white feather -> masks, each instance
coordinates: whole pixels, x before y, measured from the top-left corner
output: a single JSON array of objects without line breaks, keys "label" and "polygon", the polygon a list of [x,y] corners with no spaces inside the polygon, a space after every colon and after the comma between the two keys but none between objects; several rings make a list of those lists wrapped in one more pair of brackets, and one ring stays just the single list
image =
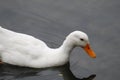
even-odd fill
[{"label": "white feather", "polygon": [[[74,47],[79,45],[80,46],[84,46],[88,42],[88,38],[86,34],[80,31],[75,31],[68,35],[66,39],[63,43],[59,48],[53,49],[49,48],[44,42],[40,40],[35,38],[35,37],[25,34],[19,33],[0,27],[0,55],[2,62],[3,62],[15,65],[30,67],[37,68],[43,68],[47,67],[63,65],[64,64],[68,61],[69,57],[69,55]],[[80,41],[77,39],[81,37],[84,38],[87,42],[85,43],[80,42]]]}]

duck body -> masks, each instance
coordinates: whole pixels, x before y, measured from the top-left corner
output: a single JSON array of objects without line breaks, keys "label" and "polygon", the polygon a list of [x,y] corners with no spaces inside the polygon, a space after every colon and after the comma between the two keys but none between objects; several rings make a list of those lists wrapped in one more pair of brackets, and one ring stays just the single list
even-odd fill
[{"label": "duck body", "polygon": [[1,61],[6,63],[14,65],[30,67],[35,68],[43,68],[48,67],[57,66],[65,64],[69,60],[69,56],[71,52],[75,45],[73,44],[75,43],[71,44],[71,41],[68,39],[66,39],[60,47],[55,49],[49,48],[43,41],[36,38],[32,36],[26,34],[14,32],[15,31],[8,30],[4,28],[0,27],[0,57]]}]

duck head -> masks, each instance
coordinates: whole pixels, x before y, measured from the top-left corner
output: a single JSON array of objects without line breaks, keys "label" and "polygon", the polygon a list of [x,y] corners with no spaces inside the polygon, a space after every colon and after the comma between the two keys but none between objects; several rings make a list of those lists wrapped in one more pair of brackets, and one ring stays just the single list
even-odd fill
[{"label": "duck head", "polygon": [[66,41],[69,45],[68,46],[80,47],[83,48],[88,55],[93,58],[96,58],[96,55],[90,46],[89,40],[87,34],[81,31],[75,31],[71,33],[66,37]]}]

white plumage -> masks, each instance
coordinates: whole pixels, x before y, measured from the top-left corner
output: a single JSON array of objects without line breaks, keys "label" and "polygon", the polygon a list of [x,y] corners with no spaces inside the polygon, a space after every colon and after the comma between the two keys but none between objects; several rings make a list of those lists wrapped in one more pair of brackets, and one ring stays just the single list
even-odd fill
[{"label": "white plumage", "polygon": [[[86,34],[80,31],[75,31],[68,35],[64,42],[63,43],[59,48],[53,49],[49,48],[44,42],[40,40],[35,38],[35,37],[25,34],[19,33],[0,27],[0,55],[1,61],[7,63],[20,66],[23,66],[37,68],[43,68],[47,67],[63,65],[64,64],[68,61],[69,57],[69,55],[74,47],[79,46],[84,47],[88,44],[89,44],[88,38]],[[91,56],[94,57],[95,57],[95,55]],[[81,40],[82,39],[84,40]]]}]

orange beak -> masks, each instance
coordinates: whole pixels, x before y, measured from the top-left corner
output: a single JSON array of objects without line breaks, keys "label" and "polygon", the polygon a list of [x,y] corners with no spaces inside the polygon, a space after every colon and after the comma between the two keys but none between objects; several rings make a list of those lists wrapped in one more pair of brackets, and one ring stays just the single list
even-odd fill
[{"label": "orange beak", "polygon": [[96,54],[94,52],[91,48],[89,44],[88,44],[84,47],[82,48],[87,52],[90,57],[95,58],[96,58]]}]

